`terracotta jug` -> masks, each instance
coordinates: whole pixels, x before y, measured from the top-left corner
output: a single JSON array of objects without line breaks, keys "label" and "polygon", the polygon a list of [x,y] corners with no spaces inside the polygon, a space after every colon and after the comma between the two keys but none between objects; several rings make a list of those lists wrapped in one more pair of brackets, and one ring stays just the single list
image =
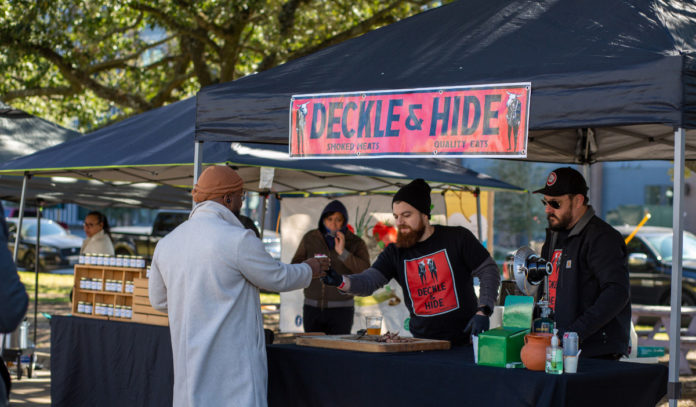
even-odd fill
[{"label": "terracotta jug", "polygon": [[540,371],[544,371],[545,367],[546,347],[551,346],[551,341],[552,333],[531,333],[526,335],[524,339],[525,343],[521,350],[520,356],[525,367],[530,370]]}]

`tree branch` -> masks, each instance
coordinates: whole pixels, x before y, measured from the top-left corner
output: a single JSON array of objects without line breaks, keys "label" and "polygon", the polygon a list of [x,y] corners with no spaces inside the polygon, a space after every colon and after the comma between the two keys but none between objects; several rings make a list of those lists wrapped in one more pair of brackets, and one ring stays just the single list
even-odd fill
[{"label": "tree branch", "polygon": [[16,90],[5,92],[0,99],[6,102],[16,99],[19,99],[36,96],[71,96],[79,93],[80,89],[76,89],[72,87],[67,86],[63,87],[39,87]]},{"label": "tree branch", "polygon": [[193,76],[193,72],[190,72],[175,76],[172,80],[162,86],[159,92],[150,101],[153,106],[161,106],[167,101],[171,99],[171,92],[179,87],[187,80]]},{"label": "tree branch", "polygon": [[108,100],[112,101],[120,105],[132,108],[140,112],[148,110],[152,107],[147,101],[138,96],[127,93],[119,89],[105,86],[92,79],[88,73],[75,67],[61,55],[49,48],[40,44],[26,43],[21,39],[16,38],[14,42],[16,46],[20,46],[24,51],[28,51],[43,57],[55,65],[59,70],[65,79],[74,87],[80,88],[85,87],[93,91],[96,95]]},{"label": "tree branch", "polygon": [[121,27],[117,27],[109,31],[98,37],[98,40],[104,40],[112,37],[118,34],[122,34],[128,31],[135,29],[141,22],[143,18],[143,13],[141,12],[138,16],[136,20],[132,25],[128,26],[128,25]]},{"label": "tree branch", "polygon": [[179,23],[159,9],[140,3],[130,3],[129,6],[133,9],[149,13],[155,17],[165,25],[180,34],[186,34],[192,37],[196,38],[200,41],[213,48],[216,52],[220,52],[220,47],[211,39],[205,35],[201,35],[202,31],[195,30]]},{"label": "tree branch", "polygon": [[106,70],[117,68],[133,68],[126,63],[129,61],[138,58],[142,53],[150,49],[154,48],[167,42],[174,38],[172,35],[164,39],[148,45],[137,50],[131,54],[123,57],[91,65],[85,71],[90,74],[92,74]]},{"label": "tree branch", "polygon": [[[313,53],[325,48],[339,43],[346,40],[367,32],[374,27],[394,22],[396,18],[389,14],[398,6],[405,2],[405,0],[396,0],[388,6],[376,13],[371,17],[358,23],[350,28],[327,39],[316,45],[307,47],[301,48],[290,53],[286,59],[287,61],[302,57]],[[430,3],[431,0],[422,0],[420,1],[408,1],[415,5],[422,5]]]},{"label": "tree branch", "polygon": [[[307,3],[307,0],[288,0],[282,7],[278,15],[278,23],[280,24],[280,28],[278,38],[286,38],[293,31],[295,24],[296,10],[303,4]],[[257,68],[258,71],[264,71],[278,64],[278,52],[277,48],[268,53],[260,63]]]}]

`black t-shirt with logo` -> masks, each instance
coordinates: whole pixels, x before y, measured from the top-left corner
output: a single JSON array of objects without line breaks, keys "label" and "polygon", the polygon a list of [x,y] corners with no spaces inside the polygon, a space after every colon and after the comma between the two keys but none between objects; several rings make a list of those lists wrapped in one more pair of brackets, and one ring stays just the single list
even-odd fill
[{"label": "black t-shirt with logo", "polygon": [[409,248],[399,248],[392,244],[383,251],[372,266],[381,272],[387,280],[396,279],[403,289],[405,304],[410,312],[410,331],[416,337],[461,341],[462,331],[471,317],[476,312],[478,303],[474,290],[472,272],[490,255],[467,228],[435,225],[433,235]]}]

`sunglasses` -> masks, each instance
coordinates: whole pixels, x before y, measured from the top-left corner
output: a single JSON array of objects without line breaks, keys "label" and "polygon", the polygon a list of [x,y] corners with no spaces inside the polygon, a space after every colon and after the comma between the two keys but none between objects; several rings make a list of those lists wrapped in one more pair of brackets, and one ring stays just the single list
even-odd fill
[{"label": "sunglasses", "polygon": [[548,200],[548,201],[542,198],[541,201],[545,207],[547,205],[553,208],[554,209],[560,209],[561,205],[560,201],[554,200]]}]

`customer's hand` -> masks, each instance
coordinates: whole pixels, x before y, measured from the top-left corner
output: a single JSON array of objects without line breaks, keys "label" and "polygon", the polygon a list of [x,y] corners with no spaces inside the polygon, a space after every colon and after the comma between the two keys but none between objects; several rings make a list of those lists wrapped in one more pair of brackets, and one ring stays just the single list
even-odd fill
[{"label": "customer's hand", "polygon": [[466,336],[469,337],[473,335],[477,335],[489,329],[489,318],[488,316],[477,313],[470,319],[468,323],[464,329]]},{"label": "customer's hand", "polygon": [[333,269],[329,268],[326,272],[325,276],[321,277],[321,281],[326,285],[334,286],[339,287],[343,281],[343,277]]},{"label": "customer's hand", "polygon": [[330,258],[326,257],[313,257],[308,259],[303,262],[309,265],[312,269],[312,278],[318,278],[325,275],[324,271],[329,269],[330,265]]},{"label": "customer's hand", "polygon": [[334,249],[339,255],[343,255],[342,254],[345,249],[345,236],[341,231],[337,231],[336,233],[335,240],[335,245]]}]

